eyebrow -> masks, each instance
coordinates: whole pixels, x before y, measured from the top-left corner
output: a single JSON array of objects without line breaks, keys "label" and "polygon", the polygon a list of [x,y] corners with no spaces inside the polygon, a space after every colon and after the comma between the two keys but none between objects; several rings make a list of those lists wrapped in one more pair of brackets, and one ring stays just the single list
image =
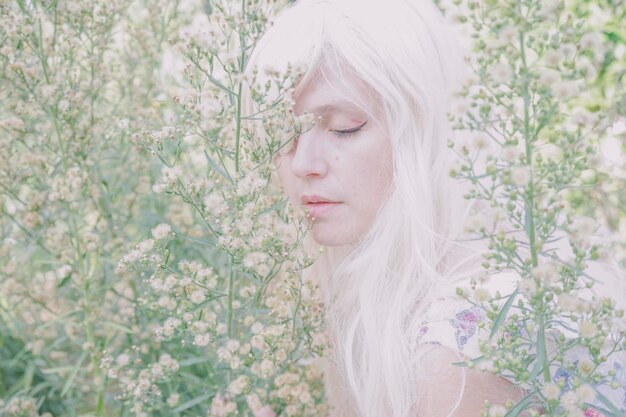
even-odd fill
[{"label": "eyebrow", "polygon": [[310,113],[317,114],[325,114],[333,112],[337,112],[354,110],[366,113],[367,111],[357,106],[352,102],[345,100],[340,100],[334,103],[331,103],[318,106],[310,110]]}]

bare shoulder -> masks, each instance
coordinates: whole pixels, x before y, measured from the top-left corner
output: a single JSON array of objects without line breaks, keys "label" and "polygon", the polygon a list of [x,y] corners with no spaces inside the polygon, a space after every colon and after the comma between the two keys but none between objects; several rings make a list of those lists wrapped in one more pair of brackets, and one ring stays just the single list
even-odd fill
[{"label": "bare shoulder", "polygon": [[524,390],[514,385],[507,380],[490,372],[454,365],[454,363],[462,362],[465,358],[457,352],[444,346],[433,345],[419,360],[417,369],[419,382],[418,386],[420,402],[417,415],[435,417],[473,417],[480,416],[486,401],[492,404],[504,404],[508,399],[516,402],[524,397]]}]

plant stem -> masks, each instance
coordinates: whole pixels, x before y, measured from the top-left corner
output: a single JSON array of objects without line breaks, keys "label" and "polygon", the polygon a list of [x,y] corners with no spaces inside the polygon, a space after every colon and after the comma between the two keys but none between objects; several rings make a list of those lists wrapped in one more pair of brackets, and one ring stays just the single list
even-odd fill
[{"label": "plant stem", "polygon": [[232,337],[233,333],[233,309],[234,287],[234,278],[233,263],[234,259],[231,255],[230,270],[229,275],[228,298],[228,320],[227,324],[229,337]]},{"label": "plant stem", "polygon": [[[533,147],[532,149],[533,138],[530,131],[530,118],[529,109],[530,105],[529,74],[525,51],[525,31],[520,31],[520,55],[522,63],[521,75],[522,77],[522,87],[524,106],[524,129],[525,151],[526,161],[530,168],[530,178],[527,191],[525,195],[525,216],[526,222],[525,227],[528,237],[532,266],[535,267],[538,265],[535,224],[533,213],[534,205],[534,179],[532,165]],[[543,312],[544,303],[543,298],[540,302],[539,311],[537,315],[538,332],[545,335],[545,325]],[[549,366],[545,366],[543,371],[544,381],[549,383],[551,380]],[[537,349],[542,350],[541,354],[547,359],[547,352],[545,344],[537,343]],[[520,16],[522,16],[521,4],[519,7]]]},{"label": "plant stem", "polygon": [[[241,122],[242,92],[243,80],[239,77],[237,77],[238,81],[237,94],[237,103],[236,126],[235,160],[235,177],[239,172],[239,146],[241,135]],[[246,61],[246,55],[245,38],[242,32],[239,33],[241,53],[239,64],[239,74],[243,74],[245,69]],[[245,16],[246,8],[246,1],[242,0],[242,16]]]}]

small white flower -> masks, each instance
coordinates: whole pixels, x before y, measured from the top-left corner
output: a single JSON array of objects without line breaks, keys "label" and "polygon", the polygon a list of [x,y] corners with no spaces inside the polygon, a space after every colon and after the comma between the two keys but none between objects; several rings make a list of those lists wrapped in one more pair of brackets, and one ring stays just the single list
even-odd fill
[{"label": "small white flower", "polygon": [[549,160],[547,161],[557,162],[561,161],[563,157],[563,153],[562,148],[558,146],[551,143],[548,143],[538,148],[538,152],[541,156],[543,160]]},{"label": "small white flower", "polygon": [[591,169],[585,169],[587,170],[583,170],[580,174],[580,178],[583,182],[587,183],[595,181],[597,174],[595,170]]},{"label": "small white flower", "polygon": [[155,242],[151,239],[148,239],[143,241],[138,244],[137,249],[144,254],[152,250],[154,247]]},{"label": "small white flower", "polygon": [[526,186],[531,178],[531,171],[529,166],[525,165],[521,165],[511,168],[511,180],[515,185],[520,186]]},{"label": "small white flower", "polygon": [[231,339],[229,340],[228,340],[225,346],[225,347],[228,351],[233,352],[237,351],[240,347],[241,346],[239,341],[235,339]]},{"label": "small white flower", "polygon": [[516,41],[518,36],[519,32],[516,26],[512,25],[504,28],[500,31],[499,36],[502,40],[511,43]]},{"label": "small white flower", "polygon": [[593,234],[595,230],[596,226],[596,222],[594,219],[587,217],[578,217],[573,223],[570,227],[570,234],[571,238],[575,241],[581,241],[587,238]]},{"label": "small white flower", "polygon": [[219,334],[225,334],[227,330],[227,326],[223,323],[219,323],[216,327],[216,332]]},{"label": "small white flower", "polygon": [[584,57],[577,60],[576,65],[576,69],[580,71],[584,74],[585,78],[589,80],[595,78],[597,74],[597,70],[592,61]]},{"label": "small white flower", "polygon": [[505,62],[499,62],[492,67],[490,73],[492,80],[496,83],[501,84],[505,84],[510,82],[513,76],[513,72],[509,63]]},{"label": "small white flower", "polygon": [[530,297],[532,297],[535,293],[537,289],[537,287],[536,282],[532,279],[524,278],[526,279],[520,279],[518,282],[518,287],[521,293]]},{"label": "small white flower", "polygon": [[189,297],[191,301],[195,304],[199,304],[205,301],[206,298],[203,290],[196,290],[191,293]]},{"label": "small white flower", "polygon": [[506,145],[501,149],[500,158],[507,162],[511,162],[509,163],[515,162],[518,158],[522,156],[522,153],[519,147],[514,145]]},{"label": "small white flower", "polygon": [[603,37],[600,33],[596,32],[585,33],[581,38],[580,45],[582,48],[594,51],[603,47],[603,41],[604,41]]},{"label": "small white flower", "polygon": [[532,269],[532,275],[536,278],[543,282],[553,283],[559,280],[559,275],[557,267],[554,263],[550,262],[545,262]]},{"label": "small white flower", "polygon": [[269,376],[273,373],[274,369],[274,365],[271,360],[265,359],[261,361],[261,370],[263,374]]},{"label": "small white flower", "polygon": [[181,170],[177,167],[164,167],[162,170],[162,175],[161,182],[169,186],[174,186],[178,180],[178,179],[182,174]]},{"label": "small white flower", "polygon": [[467,217],[464,229],[468,232],[475,232],[480,231],[485,225],[484,218],[485,217],[477,214],[475,214]]},{"label": "small white flower", "polygon": [[244,390],[248,384],[248,379],[247,377],[242,375],[237,378],[230,383],[228,389],[230,393],[234,396],[240,395]]},{"label": "small white flower", "polygon": [[573,111],[572,120],[577,125],[587,126],[595,124],[596,116],[590,112],[582,108],[577,108]]},{"label": "small white flower", "polygon": [[472,146],[477,150],[482,150],[488,148],[490,144],[490,141],[488,137],[484,134],[479,134],[475,136],[474,136],[472,140]]},{"label": "small white flower", "polygon": [[210,414],[216,417],[225,417],[236,410],[236,403],[233,402],[225,398],[222,395],[218,394],[213,398],[211,405],[211,409]]},{"label": "small white flower", "polygon": [[251,327],[251,332],[256,335],[262,331],[264,327],[262,323],[258,322],[255,322]]},{"label": "small white flower", "polygon": [[560,311],[567,312],[572,312],[576,310],[577,300],[572,294],[563,293],[558,296],[558,307]]},{"label": "small white flower", "polygon": [[117,364],[121,366],[126,366],[130,361],[130,357],[126,354],[120,354],[116,359]]},{"label": "small white flower", "polygon": [[180,398],[180,395],[176,393],[173,393],[168,397],[167,402],[168,406],[172,407],[176,406],[179,402]]},{"label": "small white flower", "polygon": [[507,410],[504,406],[500,405],[492,405],[489,409],[489,417],[502,417],[506,414]]},{"label": "small white flower", "polygon": [[591,402],[596,399],[595,398],[595,391],[590,385],[586,384],[584,384],[577,388],[576,391],[581,401],[586,402]]},{"label": "small white flower", "polygon": [[564,43],[559,47],[559,51],[562,55],[564,59],[569,60],[573,58],[577,51],[577,46],[571,43]]},{"label": "small white flower", "polygon": [[4,127],[4,128],[8,129],[19,130],[23,130],[25,127],[23,120],[17,117],[14,116],[7,119],[0,121],[0,128]]},{"label": "small white flower", "polygon": [[474,296],[477,301],[483,303],[481,302],[486,302],[490,300],[491,299],[491,295],[489,291],[484,287],[479,287],[474,290]]},{"label": "small white flower", "polygon": [[156,184],[155,183],[152,187],[153,192],[158,193],[156,194],[162,193],[167,190],[167,185],[160,183]]},{"label": "small white flower", "polygon": [[557,50],[549,50],[549,51],[545,53],[544,58],[546,63],[550,66],[558,66],[561,61],[563,60],[563,56],[561,52]]},{"label": "small white flower", "polygon": [[157,226],[151,230],[152,235],[155,239],[160,240],[165,238],[169,236],[172,231],[170,226],[166,223],[162,223]]},{"label": "small white flower", "polygon": [[251,350],[251,346],[250,343],[245,343],[239,350],[239,354],[244,356],[249,354]]},{"label": "small white flower", "polygon": [[567,391],[561,398],[561,404],[566,410],[570,412],[576,410],[578,407],[579,399],[577,394],[573,391]]},{"label": "small white flower", "polygon": [[139,251],[140,250],[134,249],[124,258],[124,260],[126,263],[130,263],[140,260],[143,254]]},{"label": "small white flower", "polygon": [[235,355],[230,359],[229,367],[230,365],[230,369],[234,370],[239,369],[239,368],[241,365],[241,360],[239,356]]},{"label": "small white flower", "polygon": [[540,16],[547,18],[552,16],[558,11],[559,7],[563,4],[563,0],[545,0],[540,3],[541,7]]},{"label": "small white flower", "polygon": [[579,91],[579,86],[577,81],[573,80],[565,80],[552,84],[552,92],[556,98],[565,100],[574,97]]},{"label": "small white flower", "polygon": [[555,70],[547,68],[542,68],[538,74],[538,83],[545,87],[548,87],[555,83],[561,79],[560,73]]},{"label": "small white flower", "polygon": [[579,325],[578,329],[581,337],[586,338],[591,338],[595,336],[597,332],[596,325],[590,321],[584,320],[579,323]]},{"label": "small white flower", "polygon": [[553,383],[546,383],[544,386],[543,391],[544,395],[547,399],[552,400],[558,399],[559,395],[560,395],[561,391],[560,387],[557,384]]},{"label": "small white flower", "polygon": [[163,353],[159,358],[159,363],[166,368],[171,371],[175,371],[179,369],[180,366],[177,360],[174,359],[171,355],[167,353]]},{"label": "small white flower", "polygon": [[206,346],[210,343],[210,338],[209,334],[199,334],[194,337],[194,345],[199,346]]}]

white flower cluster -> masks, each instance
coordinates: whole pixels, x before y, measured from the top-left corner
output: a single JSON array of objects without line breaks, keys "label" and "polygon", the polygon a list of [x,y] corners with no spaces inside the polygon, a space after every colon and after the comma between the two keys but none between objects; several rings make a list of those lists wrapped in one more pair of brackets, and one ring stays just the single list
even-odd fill
[{"label": "white flower cluster", "polygon": [[181,169],[176,167],[164,167],[162,170],[162,175],[160,181],[153,186],[153,191],[156,193],[162,193],[175,187],[178,181],[182,174]]},{"label": "white flower cluster", "polygon": [[100,363],[100,368],[105,372],[108,377],[119,382],[122,392],[122,397],[133,401],[137,404],[147,403],[152,396],[161,396],[161,390],[158,385],[159,384],[166,381],[179,370],[180,366],[179,362],[172,357],[169,353],[164,353],[160,355],[158,361],[150,364],[137,372],[137,367],[141,365],[141,360],[128,353],[121,353],[115,359],[105,353]]},{"label": "white flower cluster", "polygon": [[60,200],[70,202],[74,202],[80,199],[84,184],[87,180],[87,174],[79,167],[75,166],[68,169],[63,175],[59,175],[53,178],[51,184],[51,191],[48,197],[49,201],[54,202]]},{"label": "white flower cluster", "polygon": [[[39,417],[37,411],[37,407],[35,399],[31,397],[23,396],[13,396],[5,405],[4,400],[0,400],[0,410],[4,416],[11,417],[34,416]],[[46,413],[40,417],[46,417],[50,416],[50,413]]]},{"label": "white flower cluster", "polygon": [[211,20],[205,13],[197,13],[194,17],[190,25],[180,29],[178,33],[179,39],[187,45],[185,49],[189,47],[188,45],[193,44],[210,52],[218,52],[223,46],[226,40],[224,36],[224,32],[220,26],[222,16],[217,13],[211,16]]},{"label": "white flower cluster", "polygon": [[227,417],[233,415],[237,410],[237,404],[228,397],[223,395],[217,394],[212,400],[210,409],[209,413],[207,417]]}]

